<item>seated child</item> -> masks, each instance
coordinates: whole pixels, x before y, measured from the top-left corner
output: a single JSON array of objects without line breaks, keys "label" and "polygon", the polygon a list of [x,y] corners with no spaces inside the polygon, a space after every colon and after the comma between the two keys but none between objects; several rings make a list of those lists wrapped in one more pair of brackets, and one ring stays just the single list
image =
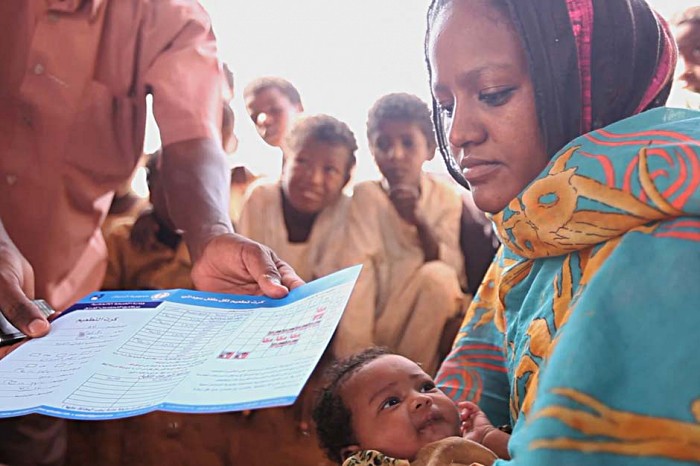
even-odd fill
[{"label": "seated child", "polygon": [[421,362],[427,373],[434,374],[439,361],[438,347],[445,324],[466,306],[464,260],[459,241],[460,223],[463,202],[455,187],[422,171],[423,163],[433,158],[436,147],[430,111],[426,103],[413,95],[400,93],[382,96],[369,111],[367,129],[370,150],[383,176],[383,180],[363,182],[355,185],[349,215],[346,249],[342,257],[342,266],[363,263],[363,270],[343,317],[334,344],[335,355],[343,357],[373,345],[385,346],[413,360]]},{"label": "seated child", "polygon": [[[406,466],[416,459],[420,450],[428,444],[464,433],[467,440],[480,440],[484,446],[496,452],[507,455],[506,446],[510,435],[491,426],[486,417],[473,403],[457,405],[437,388],[432,378],[416,363],[406,358],[376,347],[367,349],[334,365],[326,374],[328,383],[320,393],[313,414],[320,443],[330,460],[345,466],[382,465]],[[491,464],[496,457],[492,452],[470,445],[465,445],[469,450],[469,461]]]},{"label": "seated child", "polygon": [[189,254],[181,233],[175,226],[168,213],[165,196],[160,180],[161,151],[151,154],[146,166],[148,172],[147,181],[150,193],[151,209],[142,213],[135,223],[126,223],[115,226],[106,239],[108,251],[108,263],[102,289],[107,290],[193,288],[190,274],[192,265]]},{"label": "seated child", "polygon": [[123,223],[133,222],[144,210],[148,209],[149,205],[148,198],[139,196],[132,188],[132,183],[139,170],[141,170],[148,157],[146,154],[142,154],[136,167],[127,181],[123,183],[116,189],[106,217],[101,227],[102,235],[106,238],[112,229],[116,226]]},{"label": "seated child", "polygon": [[268,246],[293,267],[302,279],[308,281],[334,271],[326,265],[329,258],[333,257],[341,246],[337,238],[345,223],[346,212],[349,200],[342,190],[350,179],[355,162],[356,141],[352,132],[346,124],[328,115],[316,115],[299,120],[293,127],[286,141],[288,148],[285,169],[281,180],[273,183],[259,183],[252,188],[244,204],[237,226],[238,233]]}]

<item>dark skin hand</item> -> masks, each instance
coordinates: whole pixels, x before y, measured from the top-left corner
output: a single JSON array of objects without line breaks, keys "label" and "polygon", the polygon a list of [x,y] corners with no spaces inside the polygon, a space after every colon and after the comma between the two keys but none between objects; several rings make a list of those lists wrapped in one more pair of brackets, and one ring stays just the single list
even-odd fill
[{"label": "dark skin hand", "polygon": [[22,332],[33,337],[45,336],[49,329],[48,321],[39,310],[31,301],[34,296],[34,275],[33,268],[15,246],[7,234],[0,221],[0,308],[9,321]]},{"label": "dark skin hand", "polygon": [[264,294],[274,298],[285,297],[289,290],[304,283],[287,263],[282,261],[269,248],[234,233],[228,213],[230,182],[230,172],[227,168],[224,154],[218,142],[210,139],[197,139],[169,145],[163,149],[162,180],[167,200],[168,210],[175,226],[183,231],[193,262],[192,278],[197,289],[214,292],[254,295]]},{"label": "dark skin hand", "polygon": [[[197,139],[169,145],[164,148],[163,179],[169,210],[176,226],[184,231],[190,254],[194,261],[192,278],[196,287],[204,291],[256,295],[263,294],[275,298],[285,297],[289,290],[304,283],[289,265],[279,259],[269,248],[234,233],[228,213],[230,175],[220,144],[214,139]],[[40,337],[49,332],[49,322],[31,301],[34,297],[34,273],[32,267],[12,242],[0,219],[0,309],[13,325],[30,337]],[[0,357],[14,349],[16,345],[0,349]]]},{"label": "dark skin hand", "polygon": [[389,195],[391,201],[400,216],[409,224],[416,226],[424,255],[425,262],[433,261],[438,259],[439,251],[438,241],[432,231],[426,224],[417,211],[417,207],[420,194],[417,189],[397,187],[392,189]]}]

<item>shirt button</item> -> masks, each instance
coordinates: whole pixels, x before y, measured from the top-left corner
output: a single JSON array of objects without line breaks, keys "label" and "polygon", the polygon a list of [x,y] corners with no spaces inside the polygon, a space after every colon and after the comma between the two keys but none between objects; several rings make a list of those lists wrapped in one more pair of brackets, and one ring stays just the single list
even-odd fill
[{"label": "shirt button", "polygon": [[5,178],[7,183],[9,186],[13,186],[16,182],[17,181],[17,177],[16,175],[8,174]]},{"label": "shirt button", "polygon": [[22,123],[23,123],[27,126],[32,127],[32,124],[33,122],[30,116],[26,115],[23,115],[21,118]]},{"label": "shirt button", "polygon": [[35,75],[40,75],[44,73],[45,69],[43,65],[39,63],[34,66],[33,71]]},{"label": "shirt button", "polygon": [[166,436],[171,438],[179,436],[180,430],[181,430],[181,426],[180,422],[176,421],[171,421],[167,423],[166,432]]}]

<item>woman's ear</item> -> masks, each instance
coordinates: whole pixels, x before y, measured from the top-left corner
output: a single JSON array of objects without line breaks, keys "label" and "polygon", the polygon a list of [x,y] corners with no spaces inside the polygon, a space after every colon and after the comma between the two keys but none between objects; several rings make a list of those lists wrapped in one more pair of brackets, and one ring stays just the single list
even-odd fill
[{"label": "woman's ear", "polygon": [[350,457],[356,453],[360,451],[360,449],[359,445],[348,445],[350,446],[343,447],[340,452],[341,457],[343,462],[344,462]]}]

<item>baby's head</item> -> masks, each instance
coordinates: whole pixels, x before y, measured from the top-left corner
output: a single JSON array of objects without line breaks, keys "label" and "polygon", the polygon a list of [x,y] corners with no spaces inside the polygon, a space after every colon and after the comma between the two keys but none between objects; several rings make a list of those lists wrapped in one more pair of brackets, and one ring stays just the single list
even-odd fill
[{"label": "baby's head", "polygon": [[424,445],[447,437],[460,435],[460,421],[457,408],[453,401],[436,387],[431,377],[427,374],[413,361],[380,348],[370,348],[336,364],[327,372],[327,384],[318,397],[314,413],[320,443],[331,460],[340,463],[356,452],[362,450],[375,450],[394,458],[413,460],[418,452]]}]

